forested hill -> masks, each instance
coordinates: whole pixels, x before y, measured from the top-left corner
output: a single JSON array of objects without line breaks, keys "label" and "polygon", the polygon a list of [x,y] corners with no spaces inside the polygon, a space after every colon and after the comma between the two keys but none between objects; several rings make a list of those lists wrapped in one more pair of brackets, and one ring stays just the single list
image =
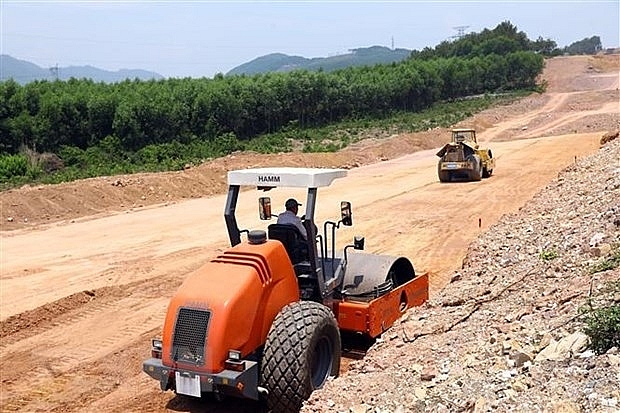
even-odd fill
[{"label": "forested hill", "polygon": [[328,72],[349,67],[366,66],[370,66],[378,64],[386,64],[402,61],[410,57],[412,51],[405,49],[392,49],[381,46],[371,46],[373,47],[352,49],[348,53],[322,58],[306,58],[298,56],[291,56],[280,53],[275,53],[260,57],[236,67],[229,71],[226,75],[241,75],[239,74],[251,75],[270,72],[287,72],[299,69],[314,71],[322,70]]},{"label": "forested hill", "polygon": [[0,81],[11,79],[15,80],[18,84],[25,84],[37,80],[67,80],[71,78],[82,79],[91,79],[96,82],[116,82],[128,79],[154,80],[163,79],[163,76],[157,73],[149,71],[137,69],[123,69],[116,71],[109,71],[90,66],[78,66],[43,68],[30,62],[14,58],[4,54],[0,56]]}]

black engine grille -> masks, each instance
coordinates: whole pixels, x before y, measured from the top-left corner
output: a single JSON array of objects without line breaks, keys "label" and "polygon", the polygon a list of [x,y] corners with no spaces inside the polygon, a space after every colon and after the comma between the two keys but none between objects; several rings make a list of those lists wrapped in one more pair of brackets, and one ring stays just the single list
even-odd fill
[{"label": "black engine grille", "polygon": [[176,361],[198,365],[204,365],[204,353],[207,329],[210,317],[210,311],[199,309],[181,308],[178,314],[175,327],[171,352],[171,358]]}]

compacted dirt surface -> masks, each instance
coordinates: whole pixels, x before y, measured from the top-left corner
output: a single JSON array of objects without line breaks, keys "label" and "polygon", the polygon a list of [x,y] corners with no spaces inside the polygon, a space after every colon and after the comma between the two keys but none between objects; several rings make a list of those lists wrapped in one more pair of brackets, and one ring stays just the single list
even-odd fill
[{"label": "compacted dirt surface", "polygon": [[[198,401],[159,391],[158,384],[141,371],[142,361],[150,355],[150,339],[160,334],[168,301],[186,275],[229,246],[223,218],[227,170],[263,166],[341,167],[349,169],[348,176],[319,191],[317,216],[321,222],[339,215],[339,200],[349,200],[353,204],[354,226],[337,232],[341,247],[356,235],[365,235],[367,252],[408,256],[418,271],[431,273],[431,303],[411,310],[373,346],[362,361],[345,362],[341,376],[313,395],[303,410],[310,411],[367,412],[412,411],[616,411],[620,406],[620,395],[604,387],[610,376],[618,384],[618,363],[613,354],[583,358],[584,370],[603,388],[573,397],[562,383],[541,390],[540,383],[550,383],[567,372],[554,370],[554,365],[532,365],[536,378],[519,371],[543,349],[542,340],[561,340],[556,324],[535,324],[540,308],[556,311],[558,300],[568,321],[587,295],[588,279],[574,285],[565,277],[574,272],[577,258],[550,267],[547,261],[536,262],[547,274],[527,289],[537,304],[520,304],[514,293],[506,293],[512,275],[521,281],[535,270],[526,266],[528,253],[537,259],[543,250],[561,252],[561,241],[553,241],[555,235],[589,237],[588,260],[604,257],[613,241],[619,242],[620,200],[618,140],[602,145],[602,135],[612,136],[620,127],[619,80],[620,56],[560,57],[548,61],[543,77],[548,89],[509,105],[487,110],[456,126],[475,126],[482,144],[493,150],[497,166],[492,176],[479,182],[438,183],[435,152],[449,139],[449,130],[435,129],[420,133],[365,140],[337,153],[261,155],[241,152],[178,172],[105,177],[58,185],[26,187],[0,192],[0,366],[2,411],[110,412],[157,411],[253,412],[263,409],[259,403],[231,399]],[[258,218],[255,191],[242,192],[237,214],[241,228],[257,229],[266,227]],[[514,322],[529,319],[540,336],[523,338]],[[279,206],[291,195],[304,199],[302,193],[271,192],[272,202]],[[466,367],[499,378],[498,385],[473,377]],[[596,279],[598,288],[619,272],[609,271]],[[562,364],[577,376],[582,371],[563,360]],[[461,341],[450,335],[465,325]],[[540,222],[542,217],[560,213],[553,222]],[[498,303],[499,309],[481,308],[486,302]],[[602,228],[574,217],[589,217]],[[529,406],[518,401],[526,399],[540,402]],[[571,224],[588,228],[568,230]]]}]

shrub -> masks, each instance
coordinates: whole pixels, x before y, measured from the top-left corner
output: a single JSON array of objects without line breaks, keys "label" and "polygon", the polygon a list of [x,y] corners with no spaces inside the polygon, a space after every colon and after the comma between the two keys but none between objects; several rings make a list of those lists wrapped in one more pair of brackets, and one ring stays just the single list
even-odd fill
[{"label": "shrub", "polygon": [[602,354],[613,347],[620,347],[620,305],[615,301],[620,293],[620,281],[615,281],[607,284],[601,295],[595,299],[589,299],[586,305],[579,309],[585,323],[584,333],[589,336],[592,348],[597,354]]},{"label": "shrub", "polygon": [[620,347],[620,305],[612,305],[612,306],[594,309],[585,314],[585,319],[586,327],[584,330],[585,334],[589,336],[593,350],[598,354],[602,354],[613,347]]},{"label": "shrub", "polygon": [[19,154],[17,155],[6,155],[0,157],[0,180],[8,180],[14,177],[18,177],[25,176],[28,170],[28,159],[23,155]]}]

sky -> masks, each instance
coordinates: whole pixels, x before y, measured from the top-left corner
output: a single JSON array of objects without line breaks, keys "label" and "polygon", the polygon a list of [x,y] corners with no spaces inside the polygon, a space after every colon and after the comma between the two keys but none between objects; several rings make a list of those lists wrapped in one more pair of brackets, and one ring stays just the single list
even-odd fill
[{"label": "sky", "polygon": [[561,47],[595,35],[599,36],[604,48],[620,46],[620,0],[542,1],[326,1],[111,1],[0,0],[0,52],[45,68],[90,65],[104,70],[139,69],[157,72],[165,77],[212,77],[271,52],[310,58],[331,56],[346,53],[351,49],[378,45],[412,50],[432,47],[461,33],[471,33],[493,28],[503,21],[509,21],[532,40],[542,37],[552,39]]}]

